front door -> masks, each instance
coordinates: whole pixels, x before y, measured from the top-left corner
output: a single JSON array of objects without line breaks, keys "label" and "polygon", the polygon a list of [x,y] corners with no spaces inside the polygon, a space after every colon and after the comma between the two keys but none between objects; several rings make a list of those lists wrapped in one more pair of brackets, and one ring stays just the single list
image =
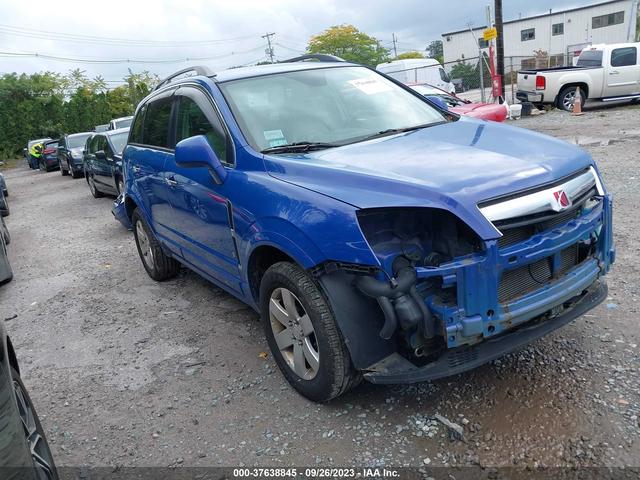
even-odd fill
[{"label": "front door", "polygon": [[637,46],[615,48],[611,52],[610,65],[606,80],[607,84],[605,94],[606,97],[631,95],[640,93],[640,65],[638,57]]},{"label": "front door", "polygon": [[[217,186],[207,167],[183,168],[177,165],[173,157],[168,159],[165,165],[165,177],[170,189],[170,202],[173,208],[173,218],[174,240],[181,244],[183,258],[234,290],[239,290],[239,275],[237,254],[230,224],[233,206],[229,197],[233,190],[234,178],[234,170],[230,168],[228,177],[224,184]],[[176,144],[181,140],[203,134],[223,164],[231,164],[233,157],[231,143],[213,103],[205,93],[195,87],[183,86],[176,91]]]}]

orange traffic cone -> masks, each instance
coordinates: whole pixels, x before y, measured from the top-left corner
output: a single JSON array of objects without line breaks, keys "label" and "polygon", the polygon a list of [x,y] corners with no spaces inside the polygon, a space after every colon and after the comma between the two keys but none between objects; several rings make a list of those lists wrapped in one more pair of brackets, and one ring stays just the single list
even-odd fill
[{"label": "orange traffic cone", "polygon": [[582,98],[580,90],[580,87],[578,86],[575,93],[572,111],[572,115],[577,116],[583,115],[582,108]]}]

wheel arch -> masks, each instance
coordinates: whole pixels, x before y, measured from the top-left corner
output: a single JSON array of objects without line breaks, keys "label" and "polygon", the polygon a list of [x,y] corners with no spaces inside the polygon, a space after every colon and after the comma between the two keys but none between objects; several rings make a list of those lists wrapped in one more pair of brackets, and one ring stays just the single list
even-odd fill
[{"label": "wheel arch", "polygon": [[580,87],[581,91],[581,95],[583,95],[583,99],[587,99],[589,94],[589,87],[587,83],[580,81],[576,81],[574,82],[570,82],[562,86],[562,87],[559,91],[558,95],[556,97],[556,105],[560,101],[562,93],[565,89],[573,87]]}]

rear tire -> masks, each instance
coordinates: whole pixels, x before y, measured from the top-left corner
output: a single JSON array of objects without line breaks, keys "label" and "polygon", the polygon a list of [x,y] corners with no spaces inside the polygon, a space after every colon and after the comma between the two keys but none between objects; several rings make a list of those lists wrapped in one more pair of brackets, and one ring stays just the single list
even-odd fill
[{"label": "rear tire", "polygon": [[315,402],[326,402],[341,395],[357,385],[362,377],[352,366],[351,358],[340,330],[336,324],[332,310],[317,284],[304,270],[291,262],[279,262],[270,267],[263,276],[260,287],[260,304],[262,321],[270,349],[278,366],[289,383],[302,395]]},{"label": "rear tire", "polygon": [[164,281],[174,277],[180,272],[181,265],[177,260],[165,254],[160,244],[154,235],[139,209],[135,209],[132,216],[132,225],[137,248],[143,265],[149,276],[156,281]]},{"label": "rear tire", "polygon": [[[66,176],[69,175],[69,171],[64,169],[64,167],[62,163],[60,163],[60,171],[62,176]],[[67,165],[68,167],[68,162]]]},{"label": "rear tire", "polygon": [[[573,108],[574,98],[576,90],[576,86],[570,86],[562,89],[558,96],[556,103],[556,106],[561,109],[572,113]],[[586,96],[585,92],[582,88],[580,92],[581,96],[581,105],[583,108],[586,101]]]}]

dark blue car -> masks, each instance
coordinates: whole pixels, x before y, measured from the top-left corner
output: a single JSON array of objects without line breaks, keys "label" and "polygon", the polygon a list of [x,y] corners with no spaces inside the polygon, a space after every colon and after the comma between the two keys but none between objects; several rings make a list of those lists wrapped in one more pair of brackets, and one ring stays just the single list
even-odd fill
[{"label": "dark blue car", "polygon": [[129,127],[94,134],[85,144],[83,170],[92,195],[97,199],[105,194],[118,196],[123,190],[124,186],[122,167],[122,151],[127,142]]},{"label": "dark blue car", "polygon": [[165,80],[138,107],[124,154],[125,190],[114,206],[115,217],[132,227],[144,268],[158,282],[173,277],[183,264],[259,311],[274,359],[291,385],[308,398],[322,402],[334,398],[364,379],[376,383],[418,382],[458,373],[503,355],[575,319],[605,299],[607,288],[602,278],[614,260],[611,203],[594,162],[586,152],[564,142],[522,129],[457,116],[442,109],[390,78],[362,66],[341,62],[295,62],[211,72],[199,66],[188,79],[181,72]]}]

